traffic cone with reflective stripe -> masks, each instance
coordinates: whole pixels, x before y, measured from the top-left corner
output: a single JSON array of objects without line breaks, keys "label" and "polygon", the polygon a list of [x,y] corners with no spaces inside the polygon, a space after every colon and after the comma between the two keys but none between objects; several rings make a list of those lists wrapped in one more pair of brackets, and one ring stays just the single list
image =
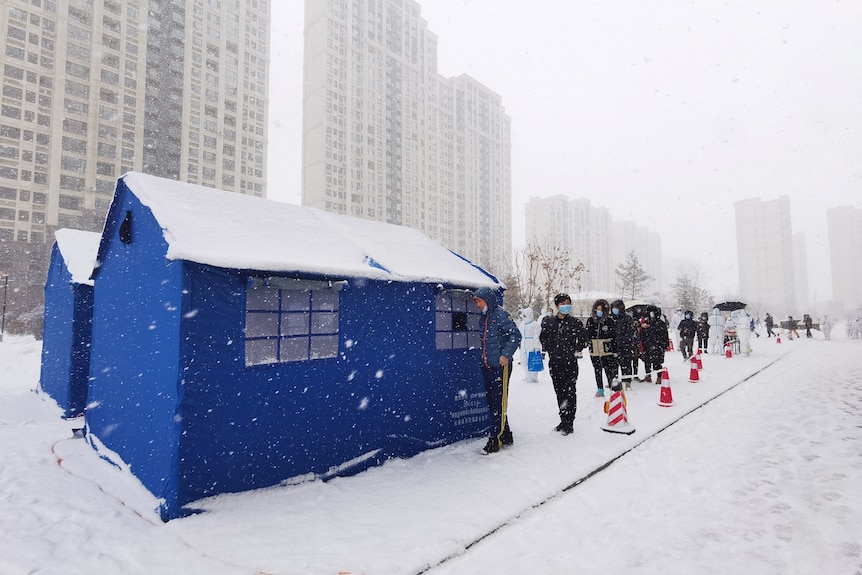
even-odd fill
[{"label": "traffic cone with reflective stripe", "polygon": [[699,381],[699,373],[697,367],[697,363],[694,357],[691,358],[691,363],[690,376],[689,380],[691,383],[695,383]]},{"label": "traffic cone with reflective stripe", "polygon": [[728,340],[725,344],[725,357],[728,358],[732,358],[733,356],[730,342]]},{"label": "traffic cone with reflective stripe", "polygon": [[696,355],[693,357],[695,358],[698,370],[702,370],[703,368],[701,352],[701,348],[698,348]]},{"label": "traffic cone with reflective stripe", "polygon": [[660,398],[657,405],[664,407],[669,407],[674,405],[671,388],[668,380],[665,376],[668,370],[665,368],[662,373],[662,377],[660,394]]},{"label": "traffic cone with reflective stripe", "polygon": [[781,343],[780,333],[778,332],[776,332],[776,343],[779,344]]},{"label": "traffic cone with reflective stripe", "polygon": [[622,386],[619,380],[614,379],[611,385],[612,394],[606,406],[608,416],[607,423],[601,426],[603,430],[614,433],[631,434],[635,432],[635,428],[628,420],[624,393],[622,391]]}]

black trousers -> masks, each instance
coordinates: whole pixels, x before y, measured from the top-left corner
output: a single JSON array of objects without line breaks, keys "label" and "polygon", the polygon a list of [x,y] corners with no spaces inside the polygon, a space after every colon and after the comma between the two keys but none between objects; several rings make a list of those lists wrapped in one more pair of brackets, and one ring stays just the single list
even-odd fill
[{"label": "black trousers", "polygon": [[660,373],[664,362],[665,354],[663,350],[653,349],[647,352],[645,359],[647,370],[647,376],[654,372],[659,379],[661,377]]},{"label": "black trousers", "polygon": [[687,359],[693,355],[693,338],[681,338],[680,343],[681,352],[683,357]]},{"label": "black trousers", "polygon": [[490,368],[483,365],[482,372],[486,393],[486,398],[490,415],[490,421],[491,429],[489,435],[490,439],[496,439],[498,447],[504,441],[510,441],[512,437],[507,416],[507,408],[510,366],[497,366]]},{"label": "black trousers", "polygon": [[604,356],[591,356],[591,360],[595,374],[596,381],[598,389],[603,389],[603,385],[602,372],[604,372],[607,378],[608,386],[610,388],[611,383],[617,372],[617,362],[613,355],[606,355]]},{"label": "black trousers", "polygon": [[618,361],[623,383],[632,381],[636,377],[638,372],[637,355],[633,352],[629,354],[622,353],[617,357]]},{"label": "black trousers", "polygon": [[571,427],[575,418],[577,406],[576,384],[579,373],[579,369],[576,362],[572,364],[567,363],[555,364],[552,360],[549,364],[549,369],[555,392],[559,409],[559,415],[561,424],[565,427]]}]

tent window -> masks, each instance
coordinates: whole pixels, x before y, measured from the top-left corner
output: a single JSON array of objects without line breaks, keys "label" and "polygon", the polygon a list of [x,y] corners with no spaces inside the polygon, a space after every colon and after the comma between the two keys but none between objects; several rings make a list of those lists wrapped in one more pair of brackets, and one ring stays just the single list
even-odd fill
[{"label": "tent window", "polygon": [[481,322],[481,314],[472,301],[472,294],[465,290],[449,290],[436,296],[436,350],[465,349],[478,346],[480,342]]},{"label": "tent window", "polygon": [[336,357],[338,353],[339,327],[339,290],[324,287],[324,283],[320,282],[321,289],[284,289],[267,285],[251,285],[247,288],[245,338],[245,366],[292,362]]}]

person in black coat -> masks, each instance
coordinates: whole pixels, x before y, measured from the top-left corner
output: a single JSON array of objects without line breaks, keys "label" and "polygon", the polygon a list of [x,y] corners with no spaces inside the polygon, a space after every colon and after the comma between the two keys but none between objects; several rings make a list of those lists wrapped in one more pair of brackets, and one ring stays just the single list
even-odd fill
[{"label": "person in black coat", "polygon": [[631,389],[631,382],[636,376],[637,372],[638,344],[638,328],[636,320],[632,317],[632,313],[626,311],[623,300],[617,300],[611,303],[611,315],[615,322],[617,359],[623,382],[627,390]]},{"label": "person in black coat", "polygon": [[554,430],[566,435],[572,433],[577,406],[576,385],[579,372],[578,360],[580,353],[586,346],[586,334],[583,324],[578,318],[571,316],[572,308],[570,296],[564,293],[555,295],[554,301],[558,313],[543,318],[539,338],[543,352],[547,354],[549,359],[549,370],[558,402],[560,422]]},{"label": "person in black coat", "polygon": [[771,338],[774,334],[772,330],[774,325],[774,320],[772,316],[767,312],[764,322],[766,326],[767,330],[767,336]]},{"label": "person in black coat", "polygon": [[703,351],[703,353],[708,353],[708,344],[710,327],[708,320],[708,314],[703,311],[697,323],[697,329],[698,349]]},{"label": "person in black coat", "polygon": [[641,320],[641,336],[643,341],[645,361],[647,368],[646,381],[652,381],[651,375],[656,374],[655,384],[661,384],[661,372],[664,361],[665,351],[668,346],[669,337],[667,324],[661,319],[659,309],[654,306],[647,306],[646,314]]},{"label": "person in black coat", "polygon": [[678,326],[680,341],[680,347],[684,360],[691,358],[693,354],[693,342],[697,332],[697,323],[692,319],[693,315],[690,310],[686,310],[684,314],[683,319]]},{"label": "person in black coat", "polygon": [[616,351],[616,335],[614,321],[610,314],[610,307],[606,299],[599,299],[594,302],[591,314],[586,323],[586,329],[589,342],[591,360],[595,374],[597,386],[596,397],[604,397],[603,370],[607,378],[609,389],[617,372]]}]

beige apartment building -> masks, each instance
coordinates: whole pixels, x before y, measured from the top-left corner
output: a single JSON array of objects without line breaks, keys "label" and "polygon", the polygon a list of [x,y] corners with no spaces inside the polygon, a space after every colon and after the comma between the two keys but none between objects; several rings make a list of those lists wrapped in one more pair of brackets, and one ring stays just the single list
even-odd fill
[{"label": "beige apartment building", "polygon": [[306,0],[302,204],[334,212],[415,228],[459,254],[497,274],[504,274],[511,262],[511,163],[510,122],[499,95],[468,75],[446,78],[437,72],[437,38],[421,15],[421,6],[413,0]]},{"label": "beige apartment building", "polygon": [[742,300],[772,315],[777,320],[793,315],[800,319],[799,303],[807,300],[807,294],[800,293],[797,268],[800,262],[794,255],[794,235],[792,231],[789,196],[783,195],[774,200],[746,199],[735,203],[735,215],[740,294]]},{"label": "beige apartment building", "polygon": [[862,312],[862,209],[849,206],[842,206],[826,210],[827,218],[830,258],[833,298],[840,303],[840,310],[850,317],[858,317]]},{"label": "beige apartment building", "polygon": [[3,0],[0,4],[0,60],[3,105],[0,109],[0,273],[10,274],[10,286],[41,288],[47,263],[46,250],[53,242],[53,230],[60,227],[100,231],[119,175],[131,170],[261,197],[265,196],[269,55],[270,0]]},{"label": "beige apartment building", "polygon": [[634,252],[645,272],[654,277],[654,283],[646,288],[652,292],[659,290],[661,277],[661,243],[659,235],[631,222],[614,222],[608,208],[593,205],[587,198],[570,198],[564,194],[544,198],[534,197],[525,205],[526,231],[526,243],[541,246],[549,244],[568,250],[574,260],[584,264],[586,270],[581,277],[581,291],[618,294],[616,270],[618,265],[624,263],[630,251]]}]

